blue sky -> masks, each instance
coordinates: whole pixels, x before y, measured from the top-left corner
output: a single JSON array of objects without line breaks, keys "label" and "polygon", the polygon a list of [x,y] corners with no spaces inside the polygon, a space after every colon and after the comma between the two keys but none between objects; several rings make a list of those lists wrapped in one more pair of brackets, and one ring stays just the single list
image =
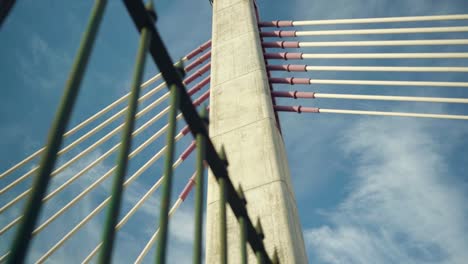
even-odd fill
[{"label": "blue sky", "polygon": [[[467,221],[468,162],[467,147],[468,123],[461,121],[396,118],[281,113],[280,118],[309,259],[313,263],[461,263],[468,258]],[[0,172],[5,170],[43,145],[93,1],[41,1],[23,0],[18,3],[0,31],[0,77],[2,81],[0,147]],[[109,2],[71,123],[71,127],[127,92],[138,42],[138,35],[121,2],[113,0]],[[264,1],[258,1],[262,20],[298,20],[452,14],[468,13],[467,1],[434,1],[412,0],[351,1],[341,0],[315,1]],[[211,8],[208,1],[178,1],[155,1],[159,20],[157,24],[174,60],[180,57],[211,37]],[[153,196],[119,233],[114,261],[119,264],[133,261],[154,230],[157,218],[158,192]],[[33,262],[107,196],[110,181],[108,180],[51,225],[34,240],[29,262]],[[296,101],[282,98],[278,103],[332,108],[467,114],[467,106],[423,103],[392,103],[334,100]],[[347,86],[326,85],[289,87],[280,84],[274,89],[350,93],[458,97],[468,97],[466,88]],[[69,261],[80,262],[99,241],[103,216],[102,212],[49,259],[51,263]],[[180,263],[190,259],[192,233],[193,201],[191,196],[177,212],[171,223],[171,256]],[[344,79],[468,81],[466,74],[308,72],[293,75],[327,79]],[[117,156],[113,155],[44,206],[43,220],[65,204],[94,180],[114,165]],[[316,60],[305,62],[311,65],[388,65],[468,66],[466,60],[353,60]],[[468,52],[468,47],[436,47],[426,48],[413,47],[377,48],[312,48],[303,50],[310,53],[365,52]],[[161,161],[154,165],[127,189],[122,213],[126,212],[161,175]],[[304,37],[303,41],[388,39],[467,38],[467,33],[446,33],[431,35]],[[437,22],[307,27],[303,30],[467,25],[466,20]],[[116,136],[107,143],[54,179],[53,189],[115,144],[120,138]],[[176,171],[175,196],[179,193],[193,171],[193,158],[189,160]],[[130,167],[131,173],[164,145],[162,137],[135,158]],[[58,161],[63,162],[118,125],[116,122]],[[0,228],[19,215],[23,204],[19,203],[0,217]],[[29,180],[0,197],[1,206],[31,185]],[[135,144],[141,143],[167,121],[163,119],[135,138]],[[6,252],[14,232],[14,228],[1,236],[0,254]],[[33,162],[13,175],[0,181],[1,188],[32,167]],[[158,72],[149,59],[144,75],[148,78]],[[162,109],[164,105],[139,120],[140,125]],[[191,139],[186,137],[179,146],[179,154]],[[152,261],[155,253],[151,250],[145,262]],[[66,139],[65,144],[70,142],[79,135]],[[274,76],[289,76],[276,72]]]}]

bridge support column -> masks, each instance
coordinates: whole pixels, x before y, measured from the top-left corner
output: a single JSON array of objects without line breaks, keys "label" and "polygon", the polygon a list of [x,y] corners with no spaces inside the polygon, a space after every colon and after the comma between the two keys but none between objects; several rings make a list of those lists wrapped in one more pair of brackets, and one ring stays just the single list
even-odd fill
[{"label": "bridge support column", "polygon": [[[213,6],[212,52],[210,114],[210,135],[217,147],[224,145],[229,163],[228,169],[231,179],[235,186],[242,185],[248,202],[247,207],[253,222],[260,218],[264,230],[267,250],[271,257],[276,247],[281,263],[307,263],[302,233],[297,211],[294,193],[290,180],[290,176],[284,144],[275,119],[257,25],[253,0],[215,0]],[[219,191],[215,178],[209,174],[208,187],[207,210],[206,263],[220,263],[219,209]],[[240,263],[239,226],[230,209],[228,209],[228,259],[230,263]],[[254,255],[249,246],[249,261],[254,264]]]}]

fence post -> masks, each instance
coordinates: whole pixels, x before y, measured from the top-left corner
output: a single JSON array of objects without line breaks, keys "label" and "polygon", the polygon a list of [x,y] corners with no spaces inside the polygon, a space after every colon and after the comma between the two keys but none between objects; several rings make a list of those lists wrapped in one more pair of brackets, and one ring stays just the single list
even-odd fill
[{"label": "fence post", "polygon": [[[226,178],[219,178],[218,182],[220,194],[220,232],[220,252],[221,250],[220,259],[220,264],[227,264],[227,230],[226,207],[227,197],[228,195],[226,185]],[[225,151],[222,145],[219,155],[220,159],[227,165],[227,160]]]},{"label": "fence post", "polygon": [[[200,132],[196,136],[197,152],[196,171],[197,169],[196,182],[195,213],[195,232],[194,241],[193,264],[201,264],[202,254],[202,244],[203,222],[203,214],[204,180],[204,170],[205,148],[205,140],[204,136]],[[206,107],[203,107],[200,113],[201,118],[207,123],[207,112]]]},{"label": "fence post", "polygon": [[[163,188],[161,196],[160,222],[159,220],[160,232],[159,241],[156,254],[156,263],[162,264],[165,263],[166,253],[168,226],[168,216],[171,192],[172,187],[173,165],[175,146],[175,140],[174,140],[177,123],[176,117],[179,106],[180,96],[179,88],[174,83],[170,87],[171,98],[168,119],[167,146],[166,158],[164,168],[164,177]],[[181,75],[184,73],[182,63],[179,63],[176,67]]]},{"label": "fence post", "polygon": [[50,179],[50,175],[54,167],[59,149],[77,97],[82,78],[84,74],[100,24],[107,0],[97,0],[94,5],[86,30],[82,38],[78,52],[64,90],[64,92],[57,112],[48,136],[47,146],[41,160],[38,173],[33,183],[31,195],[25,207],[23,220],[16,234],[8,261],[9,264],[14,264],[23,263],[29,246],[33,231],[39,216],[42,205],[42,200],[45,196]]},{"label": "fence post", "polygon": [[[239,217],[240,233],[240,242],[241,262],[242,264],[246,264],[247,262],[247,231],[246,220],[244,216]],[[238,193],[238,194],[244,206],[247,204],[243,190],[241,186],[239,184]]]},{"label": "fence post", "polygon": [[[257,234],[260,238],[262,240],[264,239],[264,235],[262,226],[259,218],[257,218],[256,230]],[[269,257],[268,256],[264,256],[263,252],[259,251],[257,251],[256,254],[257,258],[257,262],[260,264],[266,263],[265,262],[265,257]]]},{"label": "fence post", "polygon": [[99,259],[99,263],[111,263],[113,247],[115,238],[115,226],[117,225],[123,193],[123,185],[128,165],[128,157],[131,148],[132,134],[134,127],[136,114],[138,106],[138,100],[140,92],[140,88],[144,71],[145,61],[147,54],[148,46],[151,39],[151,32],[146,28],[142,29],[140,40],[135,66],[134,74],[132,83],[128,106],[128,110],[125,123],[123,130],[121,142],[121,147],[117,163],[116,173],[114,179],[111,198],[107,214],[103,235],[103,244]]}]

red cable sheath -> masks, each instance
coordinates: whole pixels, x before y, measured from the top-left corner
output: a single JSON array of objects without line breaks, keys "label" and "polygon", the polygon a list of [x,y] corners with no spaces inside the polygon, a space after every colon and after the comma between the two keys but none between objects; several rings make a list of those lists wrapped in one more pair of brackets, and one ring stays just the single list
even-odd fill
[{"label": "red cable sheath", "polygon": [[184,201],[192,189],[196,182],[195,183],[196,171],[190,178],[183,190],[180,194],[179,197],[182,201]]},{"label": "red cable sheath", "polygon": [[303,53],[295,53],[286,52],[282,53],[265,53],[264,56],[267,59],[275,59],[292,60],[298,60],[303,59]]},{"label": "red cable sheath", "polygon": [[274,42],[263,42],[262,44],[264,48],[283,48],[281,49],[290,48],[299,48],[299,41],[276,41]]},{"label": "red cable sheath", "polygon": [[290,91],[274,91],[273,90],[272,95],[276,97],[295,98],[293,99],[302,98],[315,98],[315,93],[313,92],[308,92]]},{"label": "red cable sheath", "polygon": [[184,160],[192,153],[196,146],[196,142],[194,141],[191,142],[191,143],[184,151],[180,156],[179,158],[182,160]]},{"label": "red cable sheath", "polygon": [[189,90],[186,92],[190,95],[193,95],[210,82],[210,76],[208,76],[201,81],[195,85]]},{"label": "red cable sheath", "polygon": [[192,51],[188,54],[186,56],[188,60],[189,60],[202,52],[206,49],[210,47],[211,47],[211,40],[208,40],[208,41],[199,46]]},{"label": "red cable sheath", "polygon": [[267,69],[271,71],[285,71],[292,72],[290,71],[297,72],[304,72],[308,71],[306,69],[307,65],[299,65],[287,64],[285,65],[267,65]]},{"label": "red cable sheath", "polygon": [[191,71],[191,70],[199,65],[200,65],[211,57],[211,51],[209,51],[207,52],[196,59],[191,63],[189,64],[185,67],[185,71],[187,72]]},{"label": "red cable sheath", "polygon": [[263,21],[258,23],[259,27],[292,27],[294,26],[292,20],[288,21],[282,20],[276,20],[274,21]]},{"label": "red cable sheath", "polygon": [[304,84],[309,85],[311,79],[307,78],[298,78],[293,77],[289,78],[269,78],[269,80],[271,83],[288,84],[292,85],[299,84]]},{"label": "red cable sheath", "polygon": [[195,72],[186,78],[183,82],[185,85],[190,83],[197,78],[200,77],[209,70],[210,70],[211,64],[212,63],[207,63],[207,64],[203,66],[203,67],[199,69]]},{"label": "red cable sheath", "polygon": [[299,105],[300,106],[285,106],[275,105],[274,108],[276,111],[289,112],[295,112],[300,113],[304,112],[309,113],[320,113],[320,108],[314,107],[303,107]]},{"label": "red cable sheath", "polygon": [[261,37],[277,37],[281,38],[286,37],[296,37],[296,31],[288,31],[280,30],[278,31],[272,31],[262,32],[260,33]]}]

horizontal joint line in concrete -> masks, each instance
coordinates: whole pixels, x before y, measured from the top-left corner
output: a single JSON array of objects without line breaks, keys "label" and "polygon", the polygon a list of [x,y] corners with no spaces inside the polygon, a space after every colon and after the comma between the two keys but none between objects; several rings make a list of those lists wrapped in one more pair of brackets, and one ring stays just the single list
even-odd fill
[{"label": "horizontal joint line in concrete", "polygon": [[[279,179],[277,180],[271,181],[267,183],[264,183],[260,185],[252,187],[248,189],[244,189],[244,193],[246,193],[249,191],[257,189],[265,186],[271,184],[279,182],[281,183],[281,182],[286,185],[287,192],[288,192],[292,200],[293,199],[295,203],[295,197],[293,193],[291,193],[291,190],[287,187],[288,185],[285,180]],[[212,201],[207,204],[208,206],[215,203],[219,202],[219,199]],[[248,199],[247,201],[247,205],[249,203]],[[251,200],[250,202],[252,202]]]},{"label": "horizontal joint line in concrete", "polygon": [[241,3],[243,1],[238,1],[238,2],[230,4],[230,5],[224,7],[213,11],[213,12],[217,12],[215,13],[223,11],[225,9],[229,8],[233,6]]},{"label": "horizontal joint line in concrete", "polygon": [[272,119],[270,120],[275,121],[274,116],[270,117],[265,117],[254,121],[240,126],[223,132],[216,135],[210,136],[211,139],[213,139],[217,137],[234,131],[235,130],[243,128],[249,126],[258,122],[261,122],[267,119]]},{"label": "horizontal joint line in concrete", "polygon": [[[256,31],[254,28],[253,30],[249,30],[244,32],[244,33],[236,35],[231,38],[222,40],[216,40],[217,43],[216,44],[218,45],[212,46],[211,50],[213,51],[214,48],[221,46],[223,46],[224,43],[233,41],[234,40],[243,37],[245,35],[254,32],[252,33],[256,33]],[[262,45],[261,42],[260,45]]]},{"label": "horizontal joint line in concrete", "polygon": [[[214,91],[217,87],[226,83],[234,81],[240,78],[252,73],[256,71],[261,71],[265,72],[265,76],[267,81],[268,81],[268,77],[266,73],[266,69],[264,68],[262,69],[255,69],[245,73],[236,77],[216,84],[210,83],[211,90]],[[209,75],[211,76],[211,80],[213,80],[214,75]]]}]

